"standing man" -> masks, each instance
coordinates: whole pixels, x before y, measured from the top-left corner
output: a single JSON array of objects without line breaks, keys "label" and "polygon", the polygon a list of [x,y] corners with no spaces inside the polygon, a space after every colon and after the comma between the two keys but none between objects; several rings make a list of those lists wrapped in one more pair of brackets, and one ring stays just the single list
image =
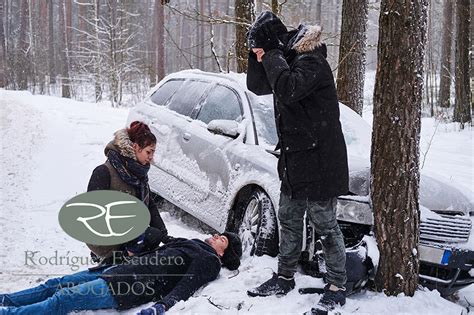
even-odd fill
[{"label": "standing man", "polygon": [[278,171],[281,182],[281,190],[278,216],[280,223],[280,243],[278,273],[258,287],[248,291],[249,296],[284,295],[294,288],[295,283],[293,278],[301,252],[305,213],[314,224],[317,232],[321,237],[327,270],[325,291],[317,306],[312,311],[316,313],[320,310],[326,311],[345,304],[345,290],[346,276],[345,263],[346,257],[343,236],[336,220],[337,196],[347,194],[348,190],[348,171],[346,147],[339,119],[340,114],[335,85],[331,69],[326,59],[327,53],[326,47],[321,41],[321,26],[299,26],[296,30],[288,32],[281,20],[270,11],[260,13],[248,34],[249,46],[252,50],[249,57],[249,65],[247,77],[247,88],[259,95],[273,93],[274,97],[276,126],[279,138],[278,147],[281,151],[278,163]]}]

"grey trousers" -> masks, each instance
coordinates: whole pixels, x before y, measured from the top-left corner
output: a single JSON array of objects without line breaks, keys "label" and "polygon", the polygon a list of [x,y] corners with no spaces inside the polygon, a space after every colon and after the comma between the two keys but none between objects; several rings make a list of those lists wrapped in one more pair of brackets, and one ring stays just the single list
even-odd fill
[{"label": "grey trousers", "polygon": [[298,261],[300,256],[302,244],[304,217],[305,212],[314,225],[317,233],[321,236],[321,240],[326,264],[327,274],[326,273],[328,283],[341,287],[345,285],[347,279],[345,266],[346,258],[345,247],[342,234],[336,219],[336,213],[337,197],[324,201],[294,200],[282,193],[280,197],[278,217],[280,222],[280,235],[278,273],[288,277],[292,277],[296,271]]}]

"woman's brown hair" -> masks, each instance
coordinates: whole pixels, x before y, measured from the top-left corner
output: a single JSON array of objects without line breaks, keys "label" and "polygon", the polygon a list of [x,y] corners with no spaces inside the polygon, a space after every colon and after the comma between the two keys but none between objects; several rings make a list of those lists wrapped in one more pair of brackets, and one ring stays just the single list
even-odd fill
[{"label": "woman's brown hair", "polygon": [[137,143],[142,149],[150,145],[154,145],[157,141],[155,135],[151,131],[149,127],[144,123],[140,121],[135,121],[131,123],[130,128],[127,128],[127,132],[130,139],[133,143]]}]

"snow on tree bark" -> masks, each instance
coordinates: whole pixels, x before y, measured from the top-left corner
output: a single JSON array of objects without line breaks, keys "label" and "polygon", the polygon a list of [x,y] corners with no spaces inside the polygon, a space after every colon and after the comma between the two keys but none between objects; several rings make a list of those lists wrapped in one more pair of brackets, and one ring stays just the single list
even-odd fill
[{"label": "snow on tree bark", "polygon": [[424,49],[426,38],[426,14],[427,0],[406,0],[400,1],[382,0],[379,20],[378,61],[374,94],[374,115],[371,158],[371,185],[376,237],[380,252],[380,260],[376,277],[376,288],[390,295],[396,295],[402,292],[409,296],[413,296],[417,285],[418,277],[419,261],[413,250],[417,248],[419,239],[419,141],[421,108],[423,81],[423,69]]},{"label": "snow on tree bark", "polygon": [[355,111],[362,116],[364,93],[363,95],[365,71],[366,51],[366,36],[368,16],[368,0],[344,0],[342,10],[342,19],[341,34],[339,52],[339,60],[337,76],[337,93],[339,101],[343,103]]}]

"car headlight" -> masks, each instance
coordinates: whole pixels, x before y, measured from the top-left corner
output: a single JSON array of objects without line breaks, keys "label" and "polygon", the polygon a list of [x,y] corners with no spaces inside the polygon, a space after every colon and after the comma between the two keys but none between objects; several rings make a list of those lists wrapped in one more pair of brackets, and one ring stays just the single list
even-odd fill
[{"label": "car headlight", "polygon": [[349,199],[339,198],[337,204],[337,208],[336,213],[338,221],[339,220],[360,224],[373,225],[374,220],[373,217],[372,209],[368,201],[362,201]]}]

